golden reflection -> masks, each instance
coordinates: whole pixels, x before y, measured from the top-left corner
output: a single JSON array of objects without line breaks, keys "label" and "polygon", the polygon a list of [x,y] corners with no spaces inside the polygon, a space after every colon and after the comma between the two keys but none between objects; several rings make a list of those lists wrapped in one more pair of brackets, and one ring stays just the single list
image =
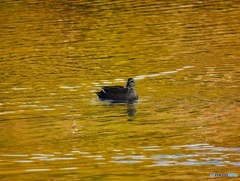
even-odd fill
[{"label": "golden reflection", "polygon": [[[0,133],[1,137],[0,148],[0,177],[13,180],[36,180],[39,175],[25,173],[31,171],[45,171],[42,180],[56,179],[109,180],[146,180],[153,177],[155,180],[168,179],[202,180],[208,177],[207,172],[213,171],[211,164],[217,164],[219,171],[234,171],[239,165],[238,155],[240,142],[239,135],[239,100],[240,20],[240,5],[238,1],[220,1],[216,0],[202,1],[189,0],[185,1],[116,1],[100,0],[96,1],[62,0],[10,0],[1,1],[0,30],[1,45],[0,43]],[[93,91],[102,84],[119,83],[129,77],[134,77],[137,82],[137,89],[140,99],[138,103],[107,103],[98,101]],[[158,148],[144,151],[141,147]],[[36,155],[42,155],[39,159]]]}]

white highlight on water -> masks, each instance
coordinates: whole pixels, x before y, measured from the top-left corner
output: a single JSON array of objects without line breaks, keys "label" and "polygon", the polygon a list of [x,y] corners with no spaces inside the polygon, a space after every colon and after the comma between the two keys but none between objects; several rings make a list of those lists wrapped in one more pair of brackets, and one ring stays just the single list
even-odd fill
[{"label": "white highlight on water", "polygon": [[141,75],[137,76],[133,79],[138,80],[139,80],[150,77],[154,77],[163,75],[172,74],[176,73],[185,69],[193,68],[195,66],[184,66],[184,67],[171,71],[169,71],[157,73],[146,75]]}]

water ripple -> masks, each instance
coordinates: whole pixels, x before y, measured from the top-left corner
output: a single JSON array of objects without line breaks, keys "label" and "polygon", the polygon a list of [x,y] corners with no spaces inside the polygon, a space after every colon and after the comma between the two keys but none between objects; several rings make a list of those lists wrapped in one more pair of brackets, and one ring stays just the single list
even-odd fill
[{"label": "water ripple", "polygon": [[[51,171],[52,169],[65,170],[76,170],[81,169],[78,164],[90,164],[105,165],[110,163],[115,164],[141,164],[146,166],[144,167],[173,166],[196,166],[205,165],[224,166],[229,165],[240,166],[239,157],[239,148],[216,147],[206,143],[202,144],[182,145],[165,147],[156,145],[150,146],[141,146],[135,149],[130,147],[122,149],[114,148],[111,150],[100,150],[93,152],[89,150],[80,151],[76,148],[67,152],[63,153],[56,150],[52,153],[13,154],[4,154],[0,155],[0,160],[5,163],[10,162],[9,164],[15,163],[18,164],[28,164],[29,169],[25,170],[27,172],[38,172]],[[55,168],[45,168],[44,165],[49,162],[58,163]],[[40,162],[44,163],[42,168],[38,166],[37,168],[35,164]],[[168,153],[170,148],[172,154],[164,154],[167,149]],[[61,166],[61,162],[65,164],[66,163],[65,167],[58,167],[57,165]],[[199,152],[199,150],[204,150],[204,152]],[[24,159],[19,159],[20,157],[24,157]],[[153,149],[155,151],[150,151]]]}]

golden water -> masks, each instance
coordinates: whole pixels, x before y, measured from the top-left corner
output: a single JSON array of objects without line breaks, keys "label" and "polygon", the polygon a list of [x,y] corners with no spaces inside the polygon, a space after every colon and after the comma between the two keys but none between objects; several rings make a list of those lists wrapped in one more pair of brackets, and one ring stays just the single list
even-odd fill
[{"label": "golden water", "polygon": [[[48,0],[44,1],[30,0],[12,1],[14,0],[0,2],[0,35],[1,39],[0,52],[0,180],[145,180],[174,179],[185,180],[210,179],[210,172],[221,173],[239,173],[240,163],[239,105],[240,65],[240,3],[236,1],[146,1],[108,1]],[[136,104],[117,104],[99,101],[94,92],[104,85],[124,85],[128,77],[135,78],[140,99]]]}]

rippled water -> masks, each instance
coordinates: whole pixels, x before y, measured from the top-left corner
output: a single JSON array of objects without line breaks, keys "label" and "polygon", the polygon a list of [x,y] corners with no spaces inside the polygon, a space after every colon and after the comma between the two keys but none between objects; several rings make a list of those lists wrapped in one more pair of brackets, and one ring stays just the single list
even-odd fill
[{"label": "rippled water", "polygon": [[[0,180],[143,180],[176,179],[183,180],[210,179],[210,173],[239,173],[240,151],[239,117],[240,48],[240,3],[236,1],[178,1],[174,2],[162,1],[141,2],[129,1],[60,1],[11,0],[1,2],[0,25],[1,34],[0,59]],[[97,99],[95,93],[102,85],[124,85],[128,77],[135,78],[140,99],[135,104],[103,102]]]}]

